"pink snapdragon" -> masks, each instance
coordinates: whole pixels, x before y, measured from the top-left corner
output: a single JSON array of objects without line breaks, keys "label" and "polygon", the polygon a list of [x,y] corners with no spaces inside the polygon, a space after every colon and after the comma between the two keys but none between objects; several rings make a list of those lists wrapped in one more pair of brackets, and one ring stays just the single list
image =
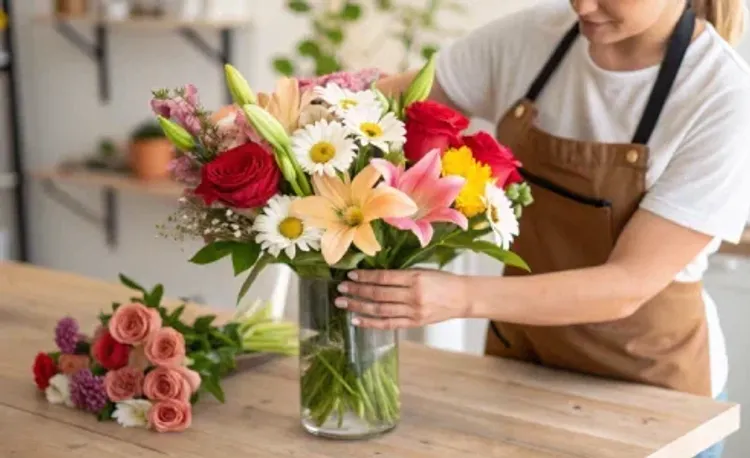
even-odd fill
[{"label": "pink snapdragon", "polygon": [[165,98],[153,97],[150,103],[153,112],[166,118],[177,122],[192,134],[195,135],[199,133],[201,129],[201,124],[197,113],[199,105],[199,101],[196,87],[190,83],[184,86],[181,95],[176,94],[170,97]]},{"label": "pink snapdragon", "polygon": [[435,149],[425,155],[412,167],[405,171],[404,165],[396,166],[385,159],[374,159],[370,162],[383,176],[385,184],[401,191],[408,195],[417,205],[419,210],[414,216],[397,218],[384,218],[385,222],[401,230],[411,230],[418,238],[423,248],[432,240],[434,230],[431,223],[440,222],[448,222],[456,224],[464,230],[468,229],[468,220],[463,214],[451,207],[465,183],[465,179],[457,176],[441,177],[441,158],[439,150]]},{"label": "pink snapdragon", "polygon": [[299,79],[299,87],[301,92],[317,86],[323,87],[330,83],[335,83],[343,88],[355,91],[362,91],[368,89],[373,81],[375,81],[384,75],[379,69],[373,68],[368,68],[353,72],[338,72],[313,78],[303,78]]}]

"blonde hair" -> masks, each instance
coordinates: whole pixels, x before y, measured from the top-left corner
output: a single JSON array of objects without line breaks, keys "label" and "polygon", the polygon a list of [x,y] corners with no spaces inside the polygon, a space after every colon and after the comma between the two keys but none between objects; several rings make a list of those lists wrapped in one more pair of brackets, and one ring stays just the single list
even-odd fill
[{"label": "blonde hair", "polygon": [[697,15],[711,23],[720,35],[728,42],[733,45],[737,45],[744,33],[745,27],[745,9],[744,0],[692,0],[692,6]]}]

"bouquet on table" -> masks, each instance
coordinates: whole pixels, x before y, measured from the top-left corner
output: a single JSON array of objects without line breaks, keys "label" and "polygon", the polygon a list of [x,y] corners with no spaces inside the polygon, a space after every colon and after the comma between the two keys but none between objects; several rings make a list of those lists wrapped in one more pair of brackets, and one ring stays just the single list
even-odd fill
[{"label": "bouquet on table", "polygon": [[274,92],[255,94],[237,70],[226,65],[226,79],[235,103],[211,114],[199,105],[195,87],[156,91],[152,105],[167,136],[183,152],[175,166],[175,177],[188,186],[179,208],[169,219],[169,229],[178,237],[204,238],[206,244],[190,261],[205,265],[230,256],[236,275],[249,272],[238,296],[242,297],[264,267],[276,263],[288,266],[301,277],[300,303],[301,345],[301,409],[304,428],[315,434],[338,437],[363,437],[388,430],[397,424],[400,414],[396,332],[354,328],[349,312],[335,308],[336,286],[351,269],[406,269],[429,263],[442,267],[465,251],[484,253],[504,263],[525,268],[525,263],[508,248],[518,232],[518,218],[523,207],[531,203],[531,195],[517,168],[519,164],[510,151],[485,131],[466,136],[469,120],[448,107],[426,100],[434,80],[434,60],[428,61],[405,93],[390,98],[371,85],[378,72],[339,73],[316,80],[279,79]]},{"label": "bouquet on table", "polygon": [[232,319],[223,325],[214,325],[215,315],[198,316],[191,325],[181,320],[185,304],[171,311],[160,305],[164,288],[159,284],[149,292],[123,275],[120,280],[126,285],[141,292],[143,296],[131,298],[129,303],[113,303],[110,313],[100,313],[99,324],[92,338],[81,333],[77,321],[71,317],[61,318],[55,329],[56,352],[38,352],[33,365],[34,380],[39,390],[44,392],[49,402],[83,410],[97,416],[99,420],[115,420],[124,427],[148,427],[159,432],[182,431],[191,426],[193,405],[207,392],[223,403],[225,399],[220,380],[236,369],[238,358],[259,352],[292,355],[298,352],[297,326],[291,323],[275,322],[270,318],[270,306],[255,303],[237,311]]}]

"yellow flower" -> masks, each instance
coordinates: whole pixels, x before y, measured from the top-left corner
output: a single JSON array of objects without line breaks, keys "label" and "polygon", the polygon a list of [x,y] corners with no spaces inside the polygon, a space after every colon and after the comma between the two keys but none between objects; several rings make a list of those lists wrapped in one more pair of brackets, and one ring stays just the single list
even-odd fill
[{"label": "yellow flower", "polygon": [[470,218],[486,211],[486,204],[484,200],[486,185],[492,181],[492,171],[490,167],[482,164],[474,159],[471,151],[468,147],[464,146],[457,149],[448,149],[443,156],[442,169],[443,176],[450,175],[457,175],[466,179],[466,183],[456,199],[455,205],[458,210],[466,216]]}]

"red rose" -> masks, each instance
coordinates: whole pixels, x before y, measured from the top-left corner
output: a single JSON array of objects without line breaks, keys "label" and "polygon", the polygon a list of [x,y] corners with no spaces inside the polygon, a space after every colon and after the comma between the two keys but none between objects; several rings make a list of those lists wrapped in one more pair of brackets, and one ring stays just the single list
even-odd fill
[{"label": "red rose", "polygon": [[33,367],[33,372],[36,385],[42,391],[46,389],[49,385],[49,380],[59,372],[53,359],[46,353],[41,352],[36,355]]},{"label": "red rose", "polygon": [[436,148],[443,152],[450,147],[460,146],[460,133],[469,126],[469,120],[461,114],[448,107],[432,101],[414,102],[406,108],[406,141],[404,148],[406,158],[415,163],[431,150]]},{"label": "red rose", "polygon": [[130,346],[116,341],[107,329],[96,341],[92,347],[92,355],[97,362],[106,369],[111,370],[116,370],[126,366],[129,360]]},{"label": "red rose", "polygon": [[201,172],[201,182],[194,192],[202,197],[208,206],[217,200],[235,208],[253,208],[262,206],[278,191],[281,174],[271,153],[258,144],[250,142],[224,152],[211,162],[204,165]]},{"label": "red rose", "polygon": [[478,161],[489,166],[492,170],[492,174],[496,181],[497,186],[504,189],[511,184],[524,181],[518,170],[521,164],[514,156],[510,149],[497,142],[491,135],[486,132],[479,132],[473,135],[463,137],[462,141],[472,152],[473,157]]}]

